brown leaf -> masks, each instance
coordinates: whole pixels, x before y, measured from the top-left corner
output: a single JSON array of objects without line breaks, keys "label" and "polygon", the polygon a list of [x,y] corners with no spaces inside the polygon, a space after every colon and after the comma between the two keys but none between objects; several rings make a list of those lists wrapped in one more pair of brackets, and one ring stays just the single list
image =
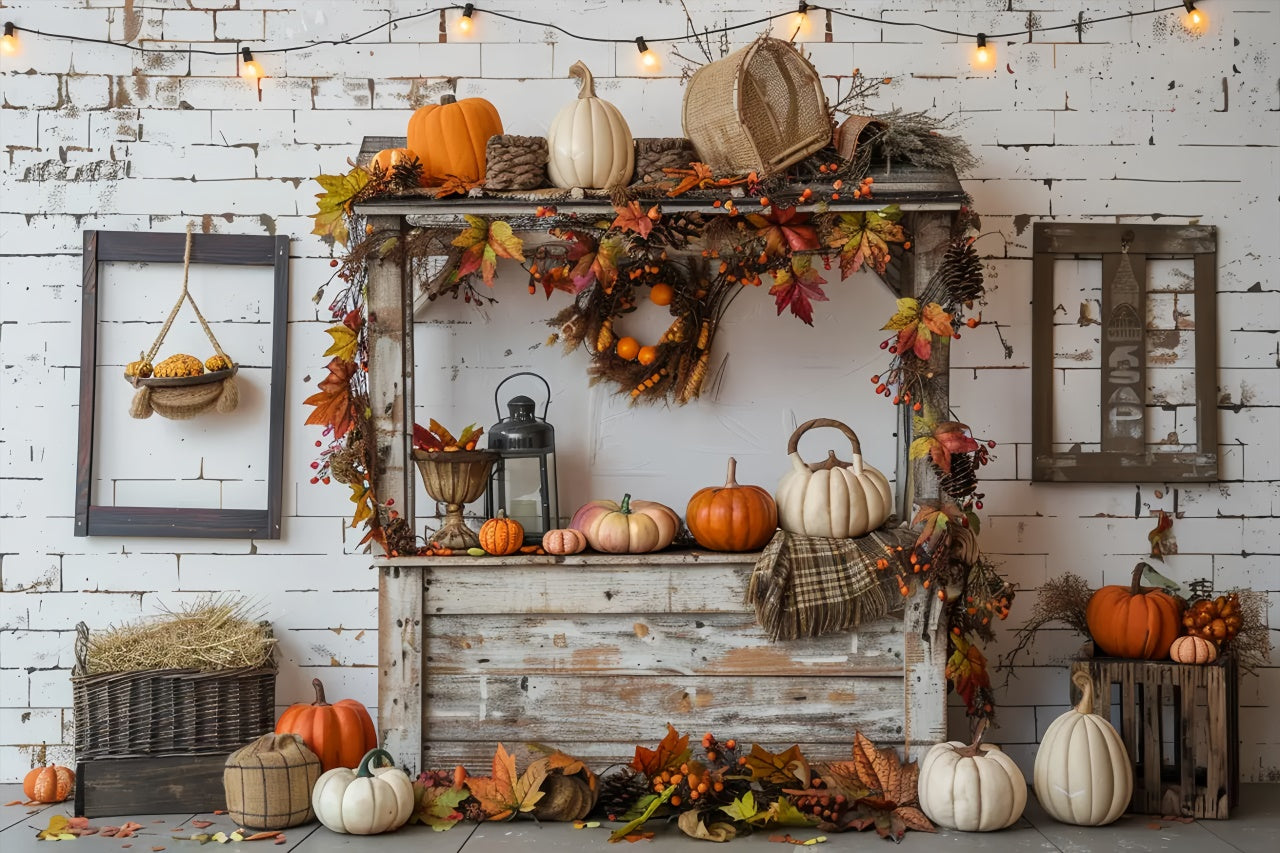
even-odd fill
[{"label": "brown leaf", "polygon": [[808,788],[811,776],[810,766],[797,744],[782,752],[775,754],[766,750],[758,744],[753,744],[750,754],[746,756],[745,767],[750,770],[753,781],[765,781],[777,784],[789,784],[794,780],[798,780],[802,788]]},{"label": "brown leaf", "polygon": [[546,777],[547,771],[545,763],[534,763],[518,778],[514,757],[499,743],[494,754],[491,777],[469,777],[466,781],[467,787],[489,816],[489,820],[502,820],[512,817],[518,812],[529,812],[543,796],[541,786]]},{"label": "brown leaf", "polygon": [[899,806],[893,813],[904,822],[908,828],[918,831],[927,832],[936,832],[936,828],[927,817],[919,808],[912,806]]},{"label": "brown leaf", "polygon": [[203,829],[212,826],[214,822],[210,821],[192,819],[194,820],[189,821],[190,825],[198,829]]},{"label": "brown leaf", "polygon": [[853,762],[859,779],[867,789],[874,792],[882,790],[880,779],[875,766],[876,754],[874,744],[859,731],[855,733],[855,741],[853,747]]},{"label": "brown leaf", "polygon": [[681,737],[675,728],[668,722],[668,733],[653,751],[641,746],[637,746],[631,766],[648,777],[656,776],[663,771],[684,762],[692,752],[688,747],[689,735]]}]

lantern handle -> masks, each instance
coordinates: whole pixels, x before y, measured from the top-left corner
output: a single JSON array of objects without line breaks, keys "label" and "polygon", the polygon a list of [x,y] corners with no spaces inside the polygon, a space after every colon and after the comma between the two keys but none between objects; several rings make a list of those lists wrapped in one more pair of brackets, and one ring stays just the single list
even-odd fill
[{"label": "lantern handle", "polygon": [[547,398],[544,407],[544,412],[541,418],[545,423],[549,407],[551,391],[548,381],[538,374],[528,371],[515,373],[503,379],[495,389],[494,402],[495,400],[495,411],[500,423],[503,419],[503,415],[500,407],[499,398],[499,393],[501,388],[507,381],[522,376],[533,376],[543,382],[547,392]]}]

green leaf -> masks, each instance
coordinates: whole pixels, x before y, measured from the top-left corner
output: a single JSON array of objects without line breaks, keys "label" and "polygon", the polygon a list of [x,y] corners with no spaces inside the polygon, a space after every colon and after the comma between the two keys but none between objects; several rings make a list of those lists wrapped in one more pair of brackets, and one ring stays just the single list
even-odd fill
[{"label": "green leaf", "polygon": [[721,807],[719,809],[735,821],[750,822],[758,813],[753,793],[748,790],[741,798],[735,798],[731,805]]},{"label": "green leaf", "polygon": [[621,840],[645,823],[661,805],[665,804],[676,791],[676,786],[667,786],[660,795],[654,798],[639,816],[613,832],[610,836],[610,842],[616,842]]},{"label": "green leaf", "polygon": [[428,825],[435,831],[446,831],[463,819],[463,814],[456,808],[470,796],[469,792],[465,787],[457,789],[442,786],[420,787],[415,783],[415,792],[419,792],[419,798],[409,823],[422,823]]},{"label": "green leaf", "polygon": [[316,194],[318,211],[310,216],[316,221],[312,234],[331,238],[340,245],[346,246],[349,236],[346,218],[350,213],[353,200],[369,182],[370,176],[364,169],[358,167],[344,175],[320,175],[316,179],[325,192]]},{"label": "green leaf", "polygon": [[812,826],[817,823],[813,818],[800,812],[792,802],[787,797],[780,797],[770,805],[768,811],[764,813],[767,823],[785,826]]}]

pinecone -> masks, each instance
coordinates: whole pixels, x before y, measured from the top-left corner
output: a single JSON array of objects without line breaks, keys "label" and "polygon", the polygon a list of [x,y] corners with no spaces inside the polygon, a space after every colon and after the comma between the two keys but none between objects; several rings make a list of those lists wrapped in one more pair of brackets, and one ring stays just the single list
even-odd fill
[{"label": "pinecone", "polygon": [[411,555],[417,553],[417,542],[412,528],[402,516],[390,520],[384,527],[387,549],[394,554],[402,556]]},{"label": "pinecone", "polygon": [[397,190],[403,190],[420,187],[423,183],[423,164],[416,156],[407,160],[401,159],[393,165],[389,180],[391,188]]},{"label": "pinecone", "polygon": [[952,305],[963,303],[970,306],[974,300],[981,298],[985,291],[983,284],[984,278],[981,261],[970,240],[962,239],[953,242],[945,253],[939,275],[948,298]]},{"label": "pinecone", "polygon": [[340,483],[346,484],[357,483],[362,480],[363,476],[356,466],[359,459],[350,448],[343,448],[334,452],[329,459],[330,472],[333,479]]},{"label": "pinecone", "polygon": [[545,168],[548,157],[548,147],[546,138],[503,134],[490,137],[486,146],[486,164],[485,187],[492,190],[523,190],[536,189],[545,183]]},{"label": "pinecone", "polygon": [[972,457],[968,454],[952,454],[951,459],[951,470],[948,474],[940,472],[939,487],[954,500],[959,501],[976,491],[977,483],[976,471]]},{"label": "pinecone", "polygon": [[701,214],[690,212],[680,212],[663,215],[656,223],[647,240],[650,245],[663,245],[675,248],[686,248],[690,242],[701,238],[705,221]]},{"label": "pinecone", "polygon": [[666,168],[688,169],[691,163],[698,160],[698,156],[690,140],[683,138],[636,138],[636,154],[634,179],[635,183],[663,181],[670,178],[662,170]]},{"label": "pinecone", "polygon": [[642,776],[631,767],[624,767],[619,771],[601,779],[599,796],[595,810],[605,815],[608,819],[615,820],[628,811],[640,797],[649,792],[648,786]]}]

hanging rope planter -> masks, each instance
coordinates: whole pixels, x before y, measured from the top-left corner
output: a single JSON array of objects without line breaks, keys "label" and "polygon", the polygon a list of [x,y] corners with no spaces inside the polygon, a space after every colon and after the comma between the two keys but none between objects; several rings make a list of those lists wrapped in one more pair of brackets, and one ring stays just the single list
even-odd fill
[{"label": "hanging rope planter", "polygon": [[[182,286],[180,294],[149,351],[126,366],[125,377],[137,390],[130,407],[130,416],[142,420],[155,413],[169,419],[179,420],[193,418],[213,408],[222,413],[232,412],[238,406],[238,389],[235,376],[238,367],[223,350],[188,289],[190,258],[193,239],[192,226],[187,223]],[[202,364],[197,357],[185,354],[175,354],[153,366],[153,361],[184,302],[189,302],[216,354]]]}]

